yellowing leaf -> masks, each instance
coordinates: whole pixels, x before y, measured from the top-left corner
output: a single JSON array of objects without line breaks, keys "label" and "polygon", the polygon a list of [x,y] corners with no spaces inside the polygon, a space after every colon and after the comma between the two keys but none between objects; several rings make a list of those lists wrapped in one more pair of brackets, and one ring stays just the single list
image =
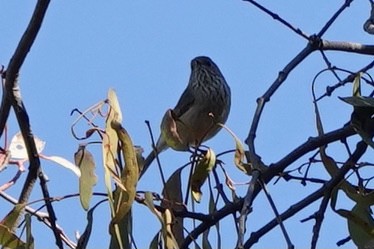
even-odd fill
[{"label": "yellowing leaf", "polygon": [[361,96],[361,78],[362,74],[361,72],[357,74],[354,80],[353,85],[353,94],[351,95],[356,96]]},{"label": "yellowing leaf", "polygon": [[111,225],[115,224],[120,222],[123,217],[131,210],[131,207],[136,195],[136,188],[139,176],[139,170],[137,162],[137,158],[133,144],[129,135],[125,129],[117,122],[113,122],[112,126],[117,133],[117,135],[120,141],[121,149],[125,164],[125,166],[121,175],[121,182],[125,189],[117,188],[116,192],[117,192],[115,201],[116,205],[115,210],[115,215],[111,221]]},{"label": "yellowing leaf", "polygon": [[93,191],[93,187],[97,182],[97,177],[95,174],[95,163],[92,154],[87,150],[85,146],[81,145],[78,149],[74,156],[75,161],[76,165],[78,165],[80,169],[81,175],[79,179],[79,187],[80,199],[82,207],[86,210],[88,210]]},{"label": "yellowing leaf", "polygon": [[4,218],[0,223],[1,224],[13,231],[14,229],[17,225],[18,220],[22,212],[26,205],[27,204],[18,204],[13,207],[13,208]]},{"label": "yellowing leaf", "polygon": [[196,202],[200,202],[201,200],[202,193],[200,189],[208,177],[216,162],[216,156],[214,152],[214,151],[209,148],[206,153],[204,157],[200,160],[196,166],[193,174],[191,178],[191,186],[192,196]]},{"label": "yellowing leaf", "polygon": [[229,132],[229,133],[233,138],[235,142],[235,144],[236,150],[235,148],[234,162],[238,169],[242,171],[247,174],[249,174],[252,172],[252,168],[251,164],[245,163],[244,164],[243,160],[245,156],[245,151],[243,146],[241,142],[238,138],[229,128],[222,124],[218,124],[222,127]]},{"label": "yellowing leaf", "polygon": [[116,158],[118,147],[118,137],[116,131],[112,127],[112,122],[116,122],[120,123],[122,120],[122,114],[120,109],[118,100],[116,94],[113,89],[109,89],[108,94],[107,100],[109,107],[109,112],[106,120],[105,129],[105,133],[103,137],[102,144],[103,161],[104,169],[104,180],[108,196],[112,217],[115,215],[114,202],[112,190],[111,179],[112,172],[116,172]]},{"label": "yellowing leaf", "polygon": [[147,192],[144,193],[144,203],[150,210],[159,220],[163,225],[163,221],[161,213],[155,208],[153,201],[153,197],[152,193],[147,191]]},{"label": "yellowing leaf", "polygon": [[114,121],[118,123],[122,123],[122,114],[117,96],[114,90],[113,89],[109,89],[108,94],[108,102],[111,108],[109,116],[111,117],[112,121]]},{"label": "yellowing leaf", "polygon": [[[18,133],[14,135],[12,139],[10,144],[9,149],[11,153],[11,158],[14,159],[24,160],[28,159],[28,156],[26,148],[21,132],[18,132]],[[45,146],[45,141],[42,140],[35,136],[34,135],[34,139],[38,154],[42,152]]]},{"label": "yellowing leaf", "polygon": [[163,221],[164,227],[163,225],[162,231],[164,242],[164,248],[167,249],[178,249],[179,247],[177,242],[173,234],[171,226],[173,223],[173,218],[171,213],[169,209],[166,209],[163,215],[163,217],[164,223]]},{"label": "yellowing leaf", "polygon": [[[177,249],[178,245],[175,239],[171,229],[172,220],[172,216],[170,212],[170,210],[166,209],[164,214],[160,214],[162,213],[156,209],[153,203],[153,196],[151,192],[146,192],[145,194],[145,198],[144,203],[150,210],[158,219],[160,222],[162,227],[161,229],[162,235],[164,242],[164,248],[171,249]],[[153,241],[153,245],[155,243],[156,237]]]},{"label": "yellowing leaf", "polygon": [[168,109],[163,117],[161,124],[161,135],[165,141],[167,145],[175,150],[179,151],[182,150],[182,151],[188,149],[188,145],[184,142],[182,138],[178,132],[177,123],[178,119],[177,121],[174,117],[172,109]]}]

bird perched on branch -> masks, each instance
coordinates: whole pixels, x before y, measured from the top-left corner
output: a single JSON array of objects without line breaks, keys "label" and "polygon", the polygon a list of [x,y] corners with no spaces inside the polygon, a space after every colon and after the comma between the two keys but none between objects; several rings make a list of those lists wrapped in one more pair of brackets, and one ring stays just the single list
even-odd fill
[{"label": "bird perched on branch", "polygon": [[216,135],[221,128],[218,123],[224,124],[228,117],[230,111],[231,101],[231,94],[230,89],[223,75],[218,67],[209,57],[203,56],[195,57],[191,62],[191,75],[187,86],[174,109],[167,110],[161,123],[161,133],[154,149],[145,160],[140,177],[144,174],[156,156],[158,154],[170,147],[171,148],[178,151],[187,151],[191,146],[196,147],[205,141]]}]

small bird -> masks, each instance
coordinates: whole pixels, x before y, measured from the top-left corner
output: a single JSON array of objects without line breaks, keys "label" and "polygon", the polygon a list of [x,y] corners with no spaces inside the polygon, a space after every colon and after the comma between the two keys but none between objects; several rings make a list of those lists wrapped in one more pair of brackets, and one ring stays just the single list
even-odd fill
[{"label": "small bird", "polygon": [[191,147],[197,147],[203,142],[211,138],[218,133],[221,128],[218,123],[224,124],[228,117],[230,111],[231,101],[231,91],[224,77],[218,67],[209,57],[203,56],[198,56],[191,61],[191,75],[187,86],[174,109],[167,110],[161,123],[161,134],[154,149],[145,160],[142,171],[139,178],[144,174],[158,153],[165,151],[169,147],[178,151],[187,151]]}]

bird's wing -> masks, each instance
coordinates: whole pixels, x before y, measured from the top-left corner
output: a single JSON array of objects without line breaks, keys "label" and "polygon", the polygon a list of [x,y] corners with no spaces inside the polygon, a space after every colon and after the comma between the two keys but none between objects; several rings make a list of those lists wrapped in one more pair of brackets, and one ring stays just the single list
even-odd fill
[{"label": "bird's wing", "polygon": [[180,98],[178,102],[173,111],[177,118],[179,118],[188,111],[195,101],[195,98],[189,89],[187,87],[183,93]]}]

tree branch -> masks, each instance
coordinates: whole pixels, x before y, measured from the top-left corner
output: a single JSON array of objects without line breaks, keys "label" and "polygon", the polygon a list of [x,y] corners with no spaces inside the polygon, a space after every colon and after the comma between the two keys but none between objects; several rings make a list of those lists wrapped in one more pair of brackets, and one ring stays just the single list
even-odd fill
[{"label": "tree branch", "polygon": [[[362,141],[357,144],[355,151],[346,162],[340,169],[338,173],[319,189],[305,198],[290,207],[290,208],[280,215],[281,219],[284,221],[309,205],[320,198],[326,194],[324,193],[331,191],[345,176],[352,167],[362,156],[366,152],[367,144]],[[244,248],[250,248],[255,243],[264,235],[278,225],[277,219],[274,219],[257,231],[252,233],[250,237],[244,245]]]},{"label": "tree branch", "polygon": [[[285,157],[278,162],[269,166],[269,169],[262,174],[262,178],[266,184],[268,183],[288,166],[307,153],[316,149],[322,145],[334,142],[356,134],[350,125],[342,128],[325,134],[325,135],[308,139],[307,141],[298,147]],[[227,204],[219,210],[212,214],[210,214],[211,218],[208,222],[203,222],[189,234],[180,248],[188,248],[189,244],[207,229],[216,224],[220,220],[230,214],[232,214],[241,210],[245,199],[240,199],[238,202]],[[290,214],[286,212],[291,212],[295,207],[299,210],[310,204],[301,202],[301,204],[296,204],[283,214],[280,216],[283,220],[289,216]],[[321,192],[317,191],[307,198],[313,202],[323,196],[325,190],[323,186]],[[257,183],[253,192],[253,201],[261,189],[261,187]],[[279,223],[274,219],[275,224],[270,223],[275,226]]]},{"label": "tree branch", "polygon": [[46,202],[48,212],[55,237],[57,246],[63,249],[63,244],[56,225],[56,219],[50,200],[47,187],[45,183],[43,174],[40,170],[40,162],[33,135],[31,129],[28,115],[22,100],[18,80],[19,71],[25,59],[33,44],[40,29],[48,7],[50,2],[49,0],[39,0],[36,5],[34,12],[28,26],[21,39],[9,63],[8,68],[5,74],[5,84],[3,87],[3,92],[2,103],[0,109],[0,136],[2,135],[10,112],[10,106],[12,106],[16,116],[24,141],[30,163],[27,177],[20,194],[18,202],[22,204],[27,202],[36,180],[38,176],[41,178],[41,183],[43,195]]}]

